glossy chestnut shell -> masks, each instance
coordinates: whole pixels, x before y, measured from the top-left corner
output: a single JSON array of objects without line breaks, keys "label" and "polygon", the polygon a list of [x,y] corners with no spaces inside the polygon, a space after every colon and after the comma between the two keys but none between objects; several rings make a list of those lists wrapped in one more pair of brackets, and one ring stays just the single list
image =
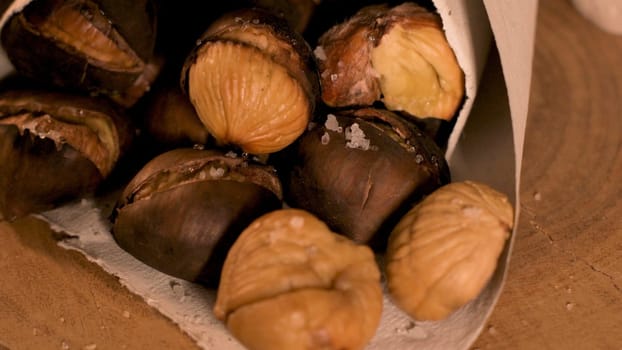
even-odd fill
[{"label": "glossy chestnut shell", "polygon": [[154,158],[143,167],[126,187],[117,203],[112,216],[112,233],[119,246],[148,265],[167,274],[191,281],[197,281],[213,287],[218,281],[220,271],[228,250],[242,230],[256,217],[281,207],[281,186],[278,178],[271,167],[213,150],[201,150],[186,148],[166,152]]},{"label": "glossy chestnut shell", "polygon": [[286,202],[289,206],[305,209],[315,214],[337,232],[347,236],[360,243],[367,243],[376,249],[383,249],[390,230],[397,221],[409,207],[440,186],[450,181],[449,169],[442,152],[431,138],[409,122],[386,110],[374,109],[360,109],[329,114],[325,123],[308,131],[296,142],[273,158],[282,178]]},{"label": "glossy chestnut shell", "polygon": [[53,208],[59,204],[82,195],[90,194],[108,177],[123,154],[129,147],[133,134],[127,117],[104,100],[78,95],[32,90],[13,90],[0,93],[0,218],[11,220],[29,213]]},{"label": "glossy chestnut shell", "polygon": [[154,2],[150,0],[124,1],[105,0],[39,0],[31,2],[22,10],[12,15],[2,29],[1,38],[3,48],[14,67],[19,73],[36,81],[55,86],[106,95],[125,107],[131,106],[148,91],[150,85],[159,73],[162,63],[154,54],[156,39],[156,12]]}]

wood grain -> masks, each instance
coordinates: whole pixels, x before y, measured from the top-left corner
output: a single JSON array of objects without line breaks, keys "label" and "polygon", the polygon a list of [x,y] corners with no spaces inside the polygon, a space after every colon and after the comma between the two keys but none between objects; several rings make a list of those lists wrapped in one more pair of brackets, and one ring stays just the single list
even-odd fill
[{"label": "wood grain", "polygon": [[520,225],[506,284],[497,306],[474,348],[485,349],[622,349],[622,199],[622,67],[622,37],[604,33],[577,13],[567,0],[542,0],[539,9],[531,98],[522,175]]},{"label": "wood grain", "polygon": [[149,306],[139,297],[124,289],[116,278],[106,273],[98,266],[89,262],[79,253],[60,248],[47,224],[39,220],[29,217],[12,223],[0,222],[0,349],[195,349],[196,345],[173,324]]}]

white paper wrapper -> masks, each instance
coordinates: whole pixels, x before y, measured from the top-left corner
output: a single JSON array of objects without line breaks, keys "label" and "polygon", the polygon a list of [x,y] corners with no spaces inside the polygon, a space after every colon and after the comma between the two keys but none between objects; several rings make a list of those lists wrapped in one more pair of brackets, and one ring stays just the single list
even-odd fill
[{"label": "white paper wrapper", "polygon": [[[505,193],[512,199],[516,212],[515,223],[518,219],[521,160],[528,106],[537,4],[537,0],[434,0],[435,4],[442,18],[447,36],[465,73],[467,98],[449,140],[447,155],[454,180],[472,179],[482,181]],[[145,265],[118,247],[111,236],[108,218],[118,194],[112,193],[105,198],[85,199],[39,215],[50,223],[53,229],[65,232],[75,238],[62,241],[61,246],[79,251],[106,271],[118,277],[120,282],[174,322],[204,349],[243,349],[211,312],[215,300],[215,291],[161,273]],[[380,326],[368,349],[467,349],[476,338],[495,304],[502,287],[510,257],[515,234],[513,233],[500,259],[497,270],[486,287],[478,297],[445,320],[437,322],[415,322],[394,306],[385,293],[384,308]],[[0,28],[12,12],[21,9],[30,0],[18,0],[11,4],[0,20]],[[3,52],[0,52],[0,76],[8,74],[12,69]]]}]

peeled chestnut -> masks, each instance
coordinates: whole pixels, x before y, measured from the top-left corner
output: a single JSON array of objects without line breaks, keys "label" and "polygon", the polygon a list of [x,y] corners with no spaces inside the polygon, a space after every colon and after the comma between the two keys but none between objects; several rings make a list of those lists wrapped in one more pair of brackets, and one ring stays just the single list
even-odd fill
[{"label": "peeled chestnut", "polygon": [[263,164],[257,164],[244,158],[214,150],[201,150],[186,148],[166,152],[149,161],[135,176],[125,188],[115,207],[112,218],[112,233],[119,246],[146,264],[164,273],[191,281],[197,281],[212,286],[217,283],[221,267],[229,248],[243,229],[256,217],[281,207],[282,190],[279,180],[272,168]]},{"label": "peeled chestnut", "polygon": [[366,108],[357,110],[336,112],[328,115],[325,122],[306,132],[292,145],[272,158],[279,169],[284,188],[285,200],[290,206],[305,209],[315,214],[337,232],[363,243],[368,243],[377,248],[382,248],[391,229],[407,208],[427,194],[450,181],[449,169],[442,152],[430,137],[423,133],[413,124],[386,110]]},{"label": "peeled chestnut", "polygon": [[423,118],[431,117],[446,120],[452,119],[463,102],[464,88],[464,74],[444,34],[440,16],[414,3],[408,2],[397,6],[375,5],[364,7],[345,22],[335,25],[321,36],[315,52],[320,70],[323,102],[332,107],[369,106],[380,100],[388,110],[403,112],[414,117]]},{"label": "peeled chestnut", "polygon": [[293,142],[304,131],[312,117],[319,90],[319,83],[310,47],[300,35],[290,28],[285,20],[259,8],[253,8],[227,13],[213,23],[198,41],[198,45],[188,57],[182,73],[182,84],[197,112],[198,116],[219,144],[235,146],[250,154],[267,154],[280,150]]},{"label": "peeled chestnut", "polygon": [[127,118],[105,101],[85,96],[30,90],[15,90],[0,93],[0,219],[13,219],[29,213],[49,209],[63,202],[93,192],[103,180],[107,178],[130,143],[133,134]]},{"label": "peeled chestnut", "polygon": [[261,350],[282,349],[363,349],[376,332],[382,312],[383,302],[380,273],[371,249],[332,232],[321,220],[305,211],[294,209],[284,209],[269,213],[258,218],[242,233],[231,249],[226,259],[214,309],[216,317],[223,321],[234,336],[249,349]]},{"label": "peeled chestnut", "polygon": [[512,230],[514,210],[506,195],[483,183],[472,181],[464,181],[449,184],[438,189],[409,211],[400,221],[391,234],[386,256],[387,283],[390,294],[397,305],[416,320],[442,320],[480,294],[495,270],[499,257]]},{"label": "peeled chestnut", "polygon": [[21,74],[35,80],[53,85],[106,95],[126,107],[131,106],[148,91],[150,85],[156,77],[162,64],[154,54],[156,39],[156,22],[154,5],[151,0],[123,1],[105,0],[33,0],[23,10],[12,15],[2,30],[1,37],[2,45],[15,69]]}]

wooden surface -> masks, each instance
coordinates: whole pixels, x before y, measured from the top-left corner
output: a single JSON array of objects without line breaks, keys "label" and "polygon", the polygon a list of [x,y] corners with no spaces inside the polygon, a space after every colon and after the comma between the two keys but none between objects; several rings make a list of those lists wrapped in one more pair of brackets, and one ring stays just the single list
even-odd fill
[{"label": "wooden surface", "polygon": [[[530,111],[527,132],[521,194],[522,198],[520,225],[506,284],[497,306],[474,347],[478,349],[622,349],[622,193],[622,38],[605,34],[577,14],[566,0],[540,0]],[[53,236],[45,225],[28,217],[13,224],[0,223],[0,348],[23,349],[194,349],[192,342],[171,323],[119,285],[117,281],[77,253],[58,248]]]},{"label": "wooden surface", "polygon": [[606,35],[575,12],[567,0],[540,0],[531,98],[522,174],[520,225],[504,290],[487,326],[476,343],[474,348],[487,349],[622,349],[622,36]]}]

